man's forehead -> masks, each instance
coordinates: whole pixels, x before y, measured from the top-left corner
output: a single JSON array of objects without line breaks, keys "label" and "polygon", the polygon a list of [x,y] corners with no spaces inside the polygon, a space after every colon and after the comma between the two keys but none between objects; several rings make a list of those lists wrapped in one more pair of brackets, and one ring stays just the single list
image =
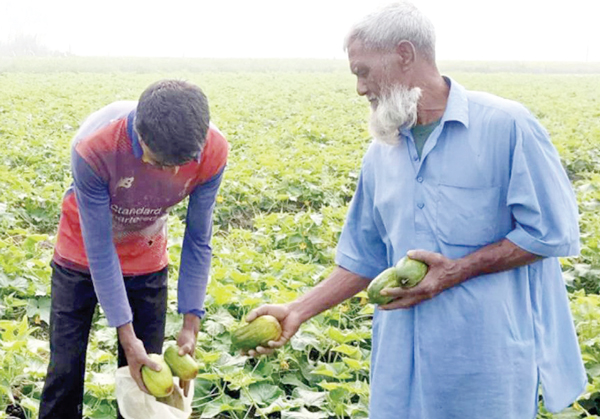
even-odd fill
[{"label": "man's forehead", "polygon": [[366,56],[370,55],[369,52],[362,42],[357,40],[351,42],[348,47],[348,57],[351,69],[352,70],[361,65],[362,62],[365,61]]},{"label": "man's forehead", "polygon": [[348,55],[350,62],[357,62],[371,60],[385,55],[391,52],[389,51],[383,50],[369,45],[360,40],[356,39],[349,44],[347,49]]},{"label": "man's forehead", "polygon": [[349,42],[347,50],[348,52],[348,56],[350,57],[359,54],[363,53],[366,48],[365,47],[364,42],[359,39],[355,38]]}]

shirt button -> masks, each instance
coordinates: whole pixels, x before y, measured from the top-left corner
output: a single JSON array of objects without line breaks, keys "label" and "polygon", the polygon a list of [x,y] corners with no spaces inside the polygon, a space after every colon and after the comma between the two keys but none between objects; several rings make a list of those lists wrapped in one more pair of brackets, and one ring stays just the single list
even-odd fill
[{"label": "shirt button", "polygon": [[420,184],[421,183],[423,182],[423,178],[422,177],[418,177],[417,180]]},{"label": "shirt button", "polygon": [[418,203],[417,205],[419,209],[422,209],[424,206],[424,204],[422,203]]},{"label": "shirt button", "polygon": [[418,161],[419,159],[418,155],[417,157],[416,155],[413,159],[415,160],[413,161]]}]

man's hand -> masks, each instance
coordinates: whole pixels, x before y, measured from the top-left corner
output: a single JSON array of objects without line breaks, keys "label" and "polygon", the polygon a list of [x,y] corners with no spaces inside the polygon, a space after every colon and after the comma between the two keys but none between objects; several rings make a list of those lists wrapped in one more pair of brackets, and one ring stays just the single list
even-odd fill
[{"label": "man's hand", "polygon": [[149,358],[142,341],[136,337],[136,336],[131,323],[119,327],[118,332],[119,340],[123,348],[129,369],[132,377],[142,391],[150,394],[143,382],[141,371],[142,366],[145,365],[155,371],[159,371],[163,368]]},{"label": "man's hand", "polygon": [[540,260],[542,257],[522,249],[507,239],[504,239],[486,246],[462,258],[452,260],[438,253],[421,250],[414,250],[407,253],[410,258],[422,261],[429,265],[428,273],[418,285],[411,289],[393,288],[382,289],[382,294],[394,297],[393,301],[378,308],[385,310],[403,308],[408,308],[434,297],[443,291],[467,280],[481,275],[494,273],[517,268]]},{"label": "man's hand", "polygon": [[386,288],[380,293],[383,295],[393,297],[393,301],[387,304],[379,306],[380,309],[385,310],[404,308],[409,308],[424,301],[434,297],[443,291],[461,282],[465,279],[457,261],[449,259],[441,254],[422,250],[416,250],[408,252],[408,256],[412,259],[419,260],[427,264],[429,268],[425,277],[419,284],[414,287],[406,289],[398,287],[396,288]]},{"label": "man's hand", "polygon": [[249,322],[262,315],[272,315],[278,320],[282,328],[282,334],[279,340],[268,342],[268,347],[257,347],[246,352],[249,356],[265,355],[273,353],[275,349],[283,346],[296,333],[303,322],[353,296],[360,291],[367,288],[369,280],[340,267],[336,267],[330,275],[307,293],[294,301],[283,305],[264,305],[250,312],[245,320]]},{"label": "man's hand", "polygon": [[247,322],[251,322],[258,317],[265,315],[272,315],[278,320],[282,328],[282,334],[278,341],[268,341],[268,348],[260,346],[247,352],[248,355],[254,357],[260,355],[266,355],[271,354],[278,348],[283,346],[298,330],[302,322],[299,314],[295,312],[290,304],[283,305],[264,305],[250,312],[246,319]]},{"label": "man's hand", "polygon": [[[177,339],[177,344],[179,348],[179,355],[182,356],[188,353],[192,358],[194,355],[200,323],[200,318],[193,314],[188,313],[184,315],[184,320],[182,328]],[[188,395],[190,384],[190,380],[183,380],[179,379],[179,385],[182,389],[185,397]]]}]

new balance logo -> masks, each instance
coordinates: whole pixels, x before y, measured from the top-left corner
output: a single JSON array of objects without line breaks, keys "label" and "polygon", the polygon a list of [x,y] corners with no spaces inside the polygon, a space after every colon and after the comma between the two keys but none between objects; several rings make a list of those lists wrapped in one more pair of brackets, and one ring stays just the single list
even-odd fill
[{"label": "new balance logo", "polygon": [[127,189],[128,189],[132,186],[134,179],[134,177],[123,177],[125,178],[121,178],[117,184],[117,189],[121,187]]}]

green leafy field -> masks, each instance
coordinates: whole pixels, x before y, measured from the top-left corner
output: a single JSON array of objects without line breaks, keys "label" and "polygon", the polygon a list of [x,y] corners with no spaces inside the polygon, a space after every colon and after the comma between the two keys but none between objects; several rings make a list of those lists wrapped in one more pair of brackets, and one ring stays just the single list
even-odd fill
[{"label": "green leafy field", "polygon": [[[147,84],[164,77],[184,78],[201,85],[209,97],[213,119],[232,144],[229,162],[215,213],[214,259],[206,306],[208,313],[199,336],[196,354],[202,370],[195,384],[194,417],[237,418],[367,418],[371,308],[362,294],[306,323],[291,343],[272,357],[254,361],[230,351],[230,333],[241,324],[246,313],[265,302],[289,302],[321,280],[332,270],[335,246],[359,172],[361,158],[370,140],[367,130],[368,102],[356,95],[353,76],[339,63],[321,68],[306,64],[299,72],[290,65],[273,65],[264,70],[232,71],[232,67],[161,66],[112,71],[110,65],[96,72],[94,65],[70,68],[56,65],[47,73],[40,67],[10,63],[0,66],[0,412],[21,408],[28,419],[36,416],[48,358],[49,266],[62,195],[69,184],[69,142],[85,115],[115,100],[136,99]],[[551,416],[542,409],[539,418],[600,417],[600,343],[600,249],[600,75],[445,72],[470,89],[489,91],[525,103],[550,131],[575,188],[580,204],[583,249],[581,257],[562,260],[590,385],[578,404],[562,414]],[[90,418],[115,418],[114,373],[116,366],[116,335],[99,312],[89,344],[84,415]],[[171,277],[167,336],[174,338],[182,322],[176,312],[176,283],[185,207],[180,205],[170,218]]]}]

